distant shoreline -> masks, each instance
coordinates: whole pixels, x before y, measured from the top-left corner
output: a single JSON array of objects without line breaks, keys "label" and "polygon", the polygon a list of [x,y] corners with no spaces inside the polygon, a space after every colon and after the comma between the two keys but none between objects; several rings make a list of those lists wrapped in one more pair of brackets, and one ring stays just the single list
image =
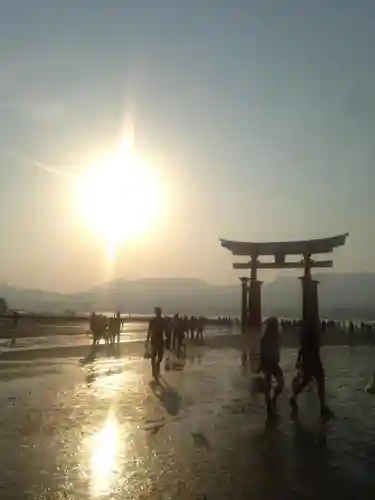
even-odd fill
[{"label": "distant shoreline", "polygon": [[[41,323],[53,324],[80,323],[88,322],[90,318],[90,313],[77,315],[53,314],[20,313],[19,320],[21,322],[26,320]],[[125,323],[131,323],[135,322],[140,323],[148,322],[153,315],[152,314],[146,315],[136,314],[132,315],[126,314],[121,314],[121,320]],[[219,317],[211,317],[205,316],[208,325],[216,325],[220,323]],[[0,321],[4,320],[13,321],[13,313],[0,315]],[[109,317],[116,313],[109,313],[111,312],[103,313],[98,312],[97,314],[102,314]],[[173,316],[170,313],[169,316]]]}]

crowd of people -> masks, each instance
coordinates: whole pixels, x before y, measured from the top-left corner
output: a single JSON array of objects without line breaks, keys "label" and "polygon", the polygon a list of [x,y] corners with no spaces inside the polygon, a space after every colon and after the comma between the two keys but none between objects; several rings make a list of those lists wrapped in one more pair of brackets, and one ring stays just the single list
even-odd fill
[{"label": "crowd of people", "polygon": [[[296,374],[293,380],[290,402],[293,418],[298,415],[297,397],[315,379],[320,403],[320,410],[322,418],[330,418],[334,415],[325,402],[325,374],[320,355],[320,324],[318,320],[311,318],[300,323],[300,347],[296,367]],[[265,321],[260,343],[260,361],[257,372],[263,374],[265,399],[268,417],[272,417],[277,412],[277,400],[284,388],[284,377],[282,368],[280,364],[280,321],[275,317],[271,317]],[[145,351],[150,359],[153,379],[158,380],[165,349],[175,349],[179,354],[185,337],[195,324],[177,316],[173,320],[163,317],[161,308],[156,306],[154,318],[150,319],[145,346]],[[272,382],[275,377],[276,385],[273,389]]]},{"label": "crowd of people", "polygon": [[152,375],[156,381],[159,377],[160,373],[160,368],[164,353],[164,348],[180,357],[185,347],[185,340],[188,339],[203,342],[203,333],[206,321],[204,317],[193,317],[189,318],[186,316],[182,317],[177,314],[172,317],[163,317],[161,307],[155,307],[155,316],[150,320],[146,340],[145,351],[151,360]]},{"label": "crowd of people", "polygon": [[[283,370],[280,364],[280,351],[281,347],[280,336],[281,332],[292,328],[299,332],[300,338],[300,345],[296,365],[296,373],[292,382],[292,395],[289,400],[293,417],[298,416],[298,407],[297,400],[300,393],[314,381],[317,387],[321,417],[328,419],[334,416],[327,404],[325,398],[325,374],[320,355],[320,334],[329,329],[340,328],[337,322],[324,321],[320,322],[316,317],[298,321],[279,320],[275,317],[270,317],[264,322],[260,345],[260,361],[256,372],[263,375],[263,389],[268,417],[274,416],[277,412],[277,401],[285,386]],[[165,350],[180,357],[186,348],[186,340],[202,342],[204,329],[208,321],[203,317],[189,317],[176,314],[172,317],[164,316],[160,307],[155,307],[155,314],[149,322],[145,346],[145,357],[150,359],[153,379],[158,380]],[[93,347],[102,339],[109,343],[119,342],[122,320],[119,312],[112,317],[108,317],[93,313],[90,318],[90,326],[93,336]],[[217,324],[229,326],[236,322],[230,318],[226,317],[216,319]],[[357,328],[353,322],[348,322],[348,333],[355,333]],[[368,329],[372,331],[374,327],[370,324],[361,323],[359,327],[362,331]],[[273,378],[277,384],[273,386]]]},{"label": "crowd of people", "polygon": [[95,312],[90,315],[90,330],[92,334],[93,346],[97,345],[101,339],[104,339],[105,343],[109,344],[120,343],[120,335],[122,323],[121,316],[118,311],[113,317],[108,317],[102,314],[96,314]]},{"label": "crowd of people", "polygon": [[[165,349],[176,354],[177,357],[180,357],[186,346],[185,342],[187,339],[191,341],[203,342],[203,335],[206,324],[206,319],[201,316],[197,317],[193,316],[182,316],[177,313],[173,317],[169,316],[163,316],[160,308],[155,308],[155,316],[150,320],[147,335],[147,349],[151,360],[153,376],[156,380],[160,372],[160,366],[164,353]],[[119,312],[111,317],[93,312],[90,317],[90,331],[92,335],[92,349],[102,340],[107,344],[113,345],[120,342],[120,335],[123,321]]]},{"label": "crowd of people", "polygon": [[[351,334],[355,334],[360,332],[364,332],[375,333],[375,322],[366,322],[364,321],[356,322],[352,320],[348,321],[330,320],[326,320],[324,319],[320,321],[320,327],[323,333],[328,330],[333,331],[333,330],[346,332],[350,335]],[[302,320],[290,319],[280,319],[280,327],[281,331],[295,330],[296,328],[300,328],[302,324]]]}]

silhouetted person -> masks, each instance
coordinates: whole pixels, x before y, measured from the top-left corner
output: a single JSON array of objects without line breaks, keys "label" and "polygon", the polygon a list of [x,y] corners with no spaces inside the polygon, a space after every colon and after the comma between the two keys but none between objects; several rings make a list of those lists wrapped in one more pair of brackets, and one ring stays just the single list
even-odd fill
[{"label": "silhouetted person", "polygon": [[155,307],[155,315],[150,321],[147,334],[146,343],[146,350],[148,347],[149,343],[151,343],[151,360],[152,374],[155,380],[159,379],[160,371],[160,366],[163,358],[164,350],[165,319],[162,316],[162,311],[160,307]]},{"label": "silhouetted person", "polygon": [[[271,317],[265,321],[265,328],[260,343],[260,365],[257,371],[263,373],[265,381],[265,398],[268,418],[276,411],[276,402],[284,387],[284,379],[283,372],[280,366],[280,348],[279,327],[279,323],[276,317]],[[272,377],[274,377],[277,385],[271,398],[272,384]]]},{"label": "silhouetted person", "polygon": [[20,316],[18,312],[19,311],[14,311],[13,318],[13,326],[16,327],[20,324],[19,323]]},{"label": "silhouetted person", "polygon": [[175,314],[173,328],[173,348],[179,358],[181,353],[184,342],[185,337],[185,333],[188,329],[188,321],[186,317],[183,318]]},{"label": "silhouetted person", "polygon": [[196,326],[196,318],[193,316],[192,315],[189,322],[190,336],[190,340],[193,341],[194,339],[195,330]]},{"label": "silhouetted person", "polygon": [[121,314],[118,310],[116,313],[116,338],[118,345],[120,342],[120,334],[122,326]]},{"label": "silhouetted person", "polygon": [[120,324],[119,319],[115,316],[109,318],[107,327],[108,329],[108,339],[111,344],[114,345],[117,339],[118,344],[119,342]]},{"label": "silhouetted person", "polygon": [[177,336],[177,354],[178,358],[181,356],[182,350],[187,333],[188,335],[189,323],[188,319],[185,315],[184,317],[179,319],[178,333]]},{"label": "silhouetted person", "polygon": [[90,317],[90,329],[92,333],[92,338],[93,342],[92,344],[92,348],[99,344],[99,343],[102,338],[107,342],[107,332],[108,334],[107,325],[107,318],[102,315],[98,315],[93,312]]},{"label": "silhouetted person", "polygon": [[205,325],[205,320],[203,317],[199,317],[198,321],[197,322],[197,335],[196,337],[197,341],[203,342],[203,333]]},{"label": "silhouetted person", "polygon": [[17,335],[17,328],[19,324],[20,315],[19,315],[18,311],[14,311],[13,315],[12,324],[12,337],[10,342],[10,346],[13,347],[15,347]]},{"label": "silhouetted person", "polygon": [[178,314],[175,314],[173,318],[172,325],[172,349],[175,351],[177,349],[177,345],[178,341],[177,342],[179,327],[180,329],[180,318]]},{"label": "silhouetted person", "polygon": [[297,396],[315,379],[317,383],[319,402],[320,400],[320,412],[322,417],[327,418],[333,417],[333,414],[326,404],[325,397],[325,374],[320,355],[319,321],[315,318],[311,318],[303,321],[300,334],[300,349],[297,362],[300,372],[300,376],[295,378],[292,385],[293,395],[290,399],[293,417],[297,417],[298,413]]},{"label": "silhouetted person", "polygon": [[172,320],[170,317],[166,317],[165,320],[165,334],[166,338],[165,345],[166,348],[169,352],[171,349],[172,337],[173,329]]}]

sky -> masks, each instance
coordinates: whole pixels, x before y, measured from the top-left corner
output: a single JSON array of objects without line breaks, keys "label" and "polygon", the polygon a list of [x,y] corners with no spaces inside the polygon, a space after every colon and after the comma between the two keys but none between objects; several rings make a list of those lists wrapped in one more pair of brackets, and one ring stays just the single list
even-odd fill
[{"label": "sky", "polygon": [[[375,271],[373,218],[375,214],[375,137],[375,55],[375,3],[371,0],[155,0],[0,0],[0,228],[2,236],[0,282],[26,287],[66,291],[81,290],[111,278],[174,277],[199,277],[213,283],[235,283],[231,254],[220,247],[219,237],[251,241],[301,239],[350,233],[346,246],[335,251],[335,271]],[[132,116],[136,151],[158,175],[165,187],[166,214],[143,234],[124,240],[109,270],[104,240],[78,216],[72,177],[41,168],[40,164],[59,166],[60,170],[84,171],[106,152],[116,147],[123,130],[125,118]]]}]

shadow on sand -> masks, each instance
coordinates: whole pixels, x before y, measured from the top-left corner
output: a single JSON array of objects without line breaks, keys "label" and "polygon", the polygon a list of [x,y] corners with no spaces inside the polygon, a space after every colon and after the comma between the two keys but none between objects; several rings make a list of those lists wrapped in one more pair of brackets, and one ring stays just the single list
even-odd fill
[{"label": "shadow on sand", "polygon": [[80,359],[80,363],[83,365],[89,365],[96,361],[100,353],[100,357],[109,358],[113,357],[114,358],[121,358],[121,344],[110,344],[105,346],[101,345],[92,347],[91,349],[85,357]]},{"label": "shadow on sand", "polygon": [[124,372],[125,368],[124,366],[116,366],[110,367],[104,370],[102,369],[97,369],[95,366],[91,365],[88,370],[88,372],[86,376],[86,384],[89,386],[93,383],[99,378],[115,375],[118,375]]},{"label": "shadow on sand", "polygon": [[[91,385],[95,380],[102,377],[121,374],[125,369],[125,365],[120,365],[116,362],[121,356],[121,350],[119,345],[111,345],[113,346],[108,346],[104,352],[104,355],[98,356],[98,353],[96,349],[91,350],[88,355],[80,360],[80,361],[83,366],[87,366],[86,383],[87,385]],[[103,359],[104,364],[95,362]]]},{"label": "shadow on sand", "polygon": [[160,401],[167,412],[170,416],[175,416],[179,414],[181,406],[181,398],[177,391],[170,386],[163,377],[158,381],[154,381],[150,382],[150,386],[154,394]]},{"label": "shadow on sand", "polygon": [[[309,499],[318,498],[325,500],[336,498],[352,499],[357,498],[372,498],[367,496],[361,496],[363,485],[340,464],[340,459],[329,443],[329,425],[321,419],[307,423],[295,419],[290,426],[278,425],[278,417],[266,422],[265,427],[260,433],[255,435],[251,432],[248,444],[248,451],[242,460],[245,471],[255,466],[258,474],[244,481],[246,493],[243,498],[252,496],[248,492],[266,492],[263,498],[278,499]],[[244,473],[242,469],[239,473],[240,480]],[[234,455],[230,455],[228,460],[234,460]]]},{"label": "shadow on sand", "polygon": [[315,425],[309,425],[303,424],[297,417],[294,421],[294,442],[297,449],[304,451],[306,450],[306,447],[314,447],[316,446],[320,447],[325,448],[327,444],[327,428],[328,422],[321,419],[318,419]]},{"label": "shadow on sand", "polygon": [[176,351],[172,350],[166,355],[164,366],[166,371],[183,371],[186,365],[186,353],[183,353],[179,355]]}]

